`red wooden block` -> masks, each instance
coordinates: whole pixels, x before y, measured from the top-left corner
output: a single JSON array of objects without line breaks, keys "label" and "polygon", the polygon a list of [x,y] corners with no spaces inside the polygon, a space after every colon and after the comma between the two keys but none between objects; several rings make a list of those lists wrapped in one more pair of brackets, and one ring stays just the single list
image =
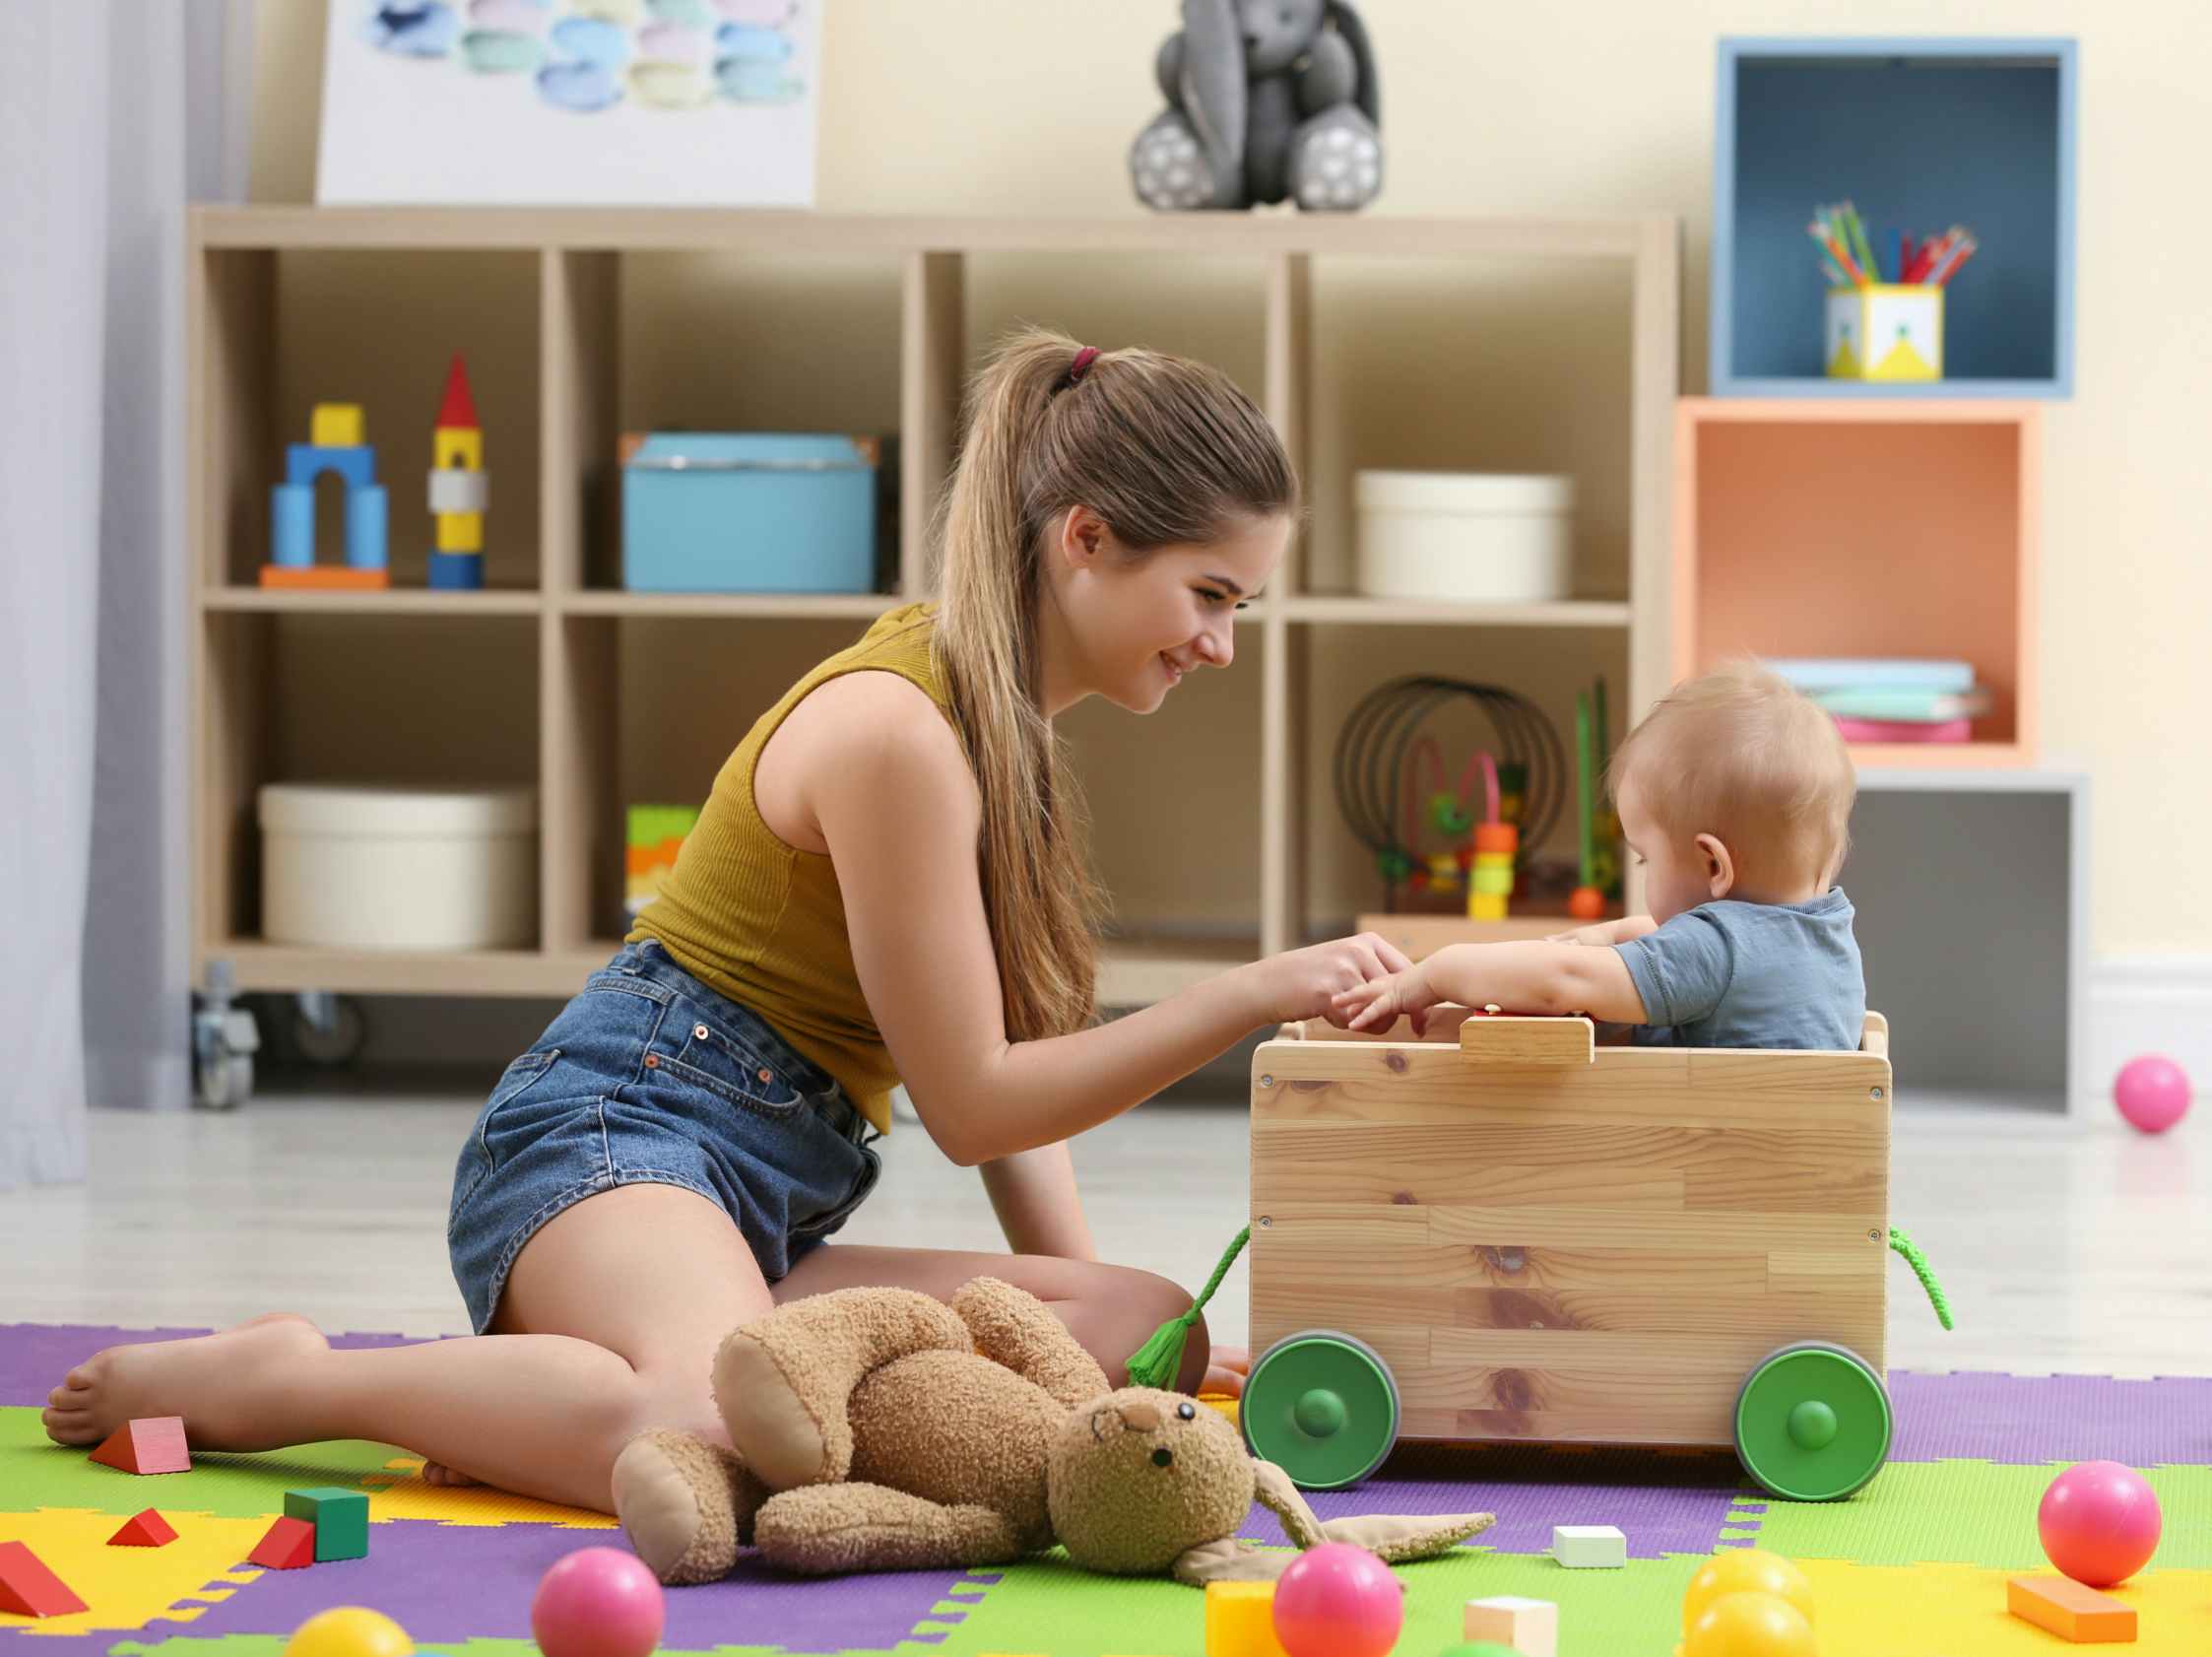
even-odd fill
[{"label": "red wooden block", "polygon": [[109,1546],[160,1547],[175,1540],[177,1533],[156,1509],[148,1508],[125,1522],[108,1540]]},{"label": "red wooden block", "polygon": [[270,1568],[285,1569],[303,1567],[314,1563],[314,1527],[306,1521],[289,1516],[279,1516],[249,1557],[248,1562]]},{"label": "red wooden block", "polygon": [[42,1618],[86,1611],[88,1607],[23,1542],[0,1542],[0,1612],[26,1617]]},{"label": "red wooden block", "polygon": [[90,1457],[93,1461],[134,1474],[145,1475],[189,1472],[190,1462],[181,1417],[136,1419],[115,1429]]}]

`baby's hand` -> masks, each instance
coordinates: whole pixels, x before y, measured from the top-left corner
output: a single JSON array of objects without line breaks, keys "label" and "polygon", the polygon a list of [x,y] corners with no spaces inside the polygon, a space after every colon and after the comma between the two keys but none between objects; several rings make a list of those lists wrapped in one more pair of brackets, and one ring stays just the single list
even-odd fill
[{"label": "baby's hand", "polygon": [[1400,1016],[1410,1017],[1415,1037],[1425,1034],[1427,1011],[1441,999],[1427,983],[1425,973],[1417,966],[1352,987],[1333,997],[1332,1018],[1353,1030],[1389,1027]]}]

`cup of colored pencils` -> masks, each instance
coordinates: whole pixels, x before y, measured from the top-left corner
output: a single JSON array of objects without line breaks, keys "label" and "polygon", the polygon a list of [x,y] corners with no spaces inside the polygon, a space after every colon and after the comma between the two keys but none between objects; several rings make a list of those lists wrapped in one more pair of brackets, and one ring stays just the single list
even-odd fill
[{"label": "cup of colored pencils", "polygon": [[1874,381],[1929,381],[1942,377],[1944,288],[1979,247],[1971,232],[1961,225],[1918,240],[1901,230],[1886,233],[1878,249],[1852,202],[1816,207],[1807,232],[1816,244],[1827,287],[1823,358],[1828,377]]}]

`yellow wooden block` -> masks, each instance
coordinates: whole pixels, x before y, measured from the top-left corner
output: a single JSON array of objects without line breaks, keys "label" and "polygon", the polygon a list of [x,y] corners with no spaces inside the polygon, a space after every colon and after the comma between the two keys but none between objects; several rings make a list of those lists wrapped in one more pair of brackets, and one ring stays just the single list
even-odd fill
[{"label": "yellow wooden block", "polygon": [[480,429],[438,427],[433,430],[433,467],[445,469],[479,470],[483,469],[483,434]]},{"label": "yellow wooden block", "polygon": [[321,403],[313,406],[310,419],[310,441],[314,446],[340,448],[358,446],[365,442],[365,420],[361,405],[341,403]]},{"label": "yellow wooden block", "polygon": [[484,513],[479,512],[451,512],[434,514],[436,551],[452,553],[477,553],[483,550]]},{"label": "yellow wooden block", "polygon": [[1274,1582],[1269,1581],[1212,1582],[1206,1586],[1205,1615],[1205,1657],[1288,1657],[1275,1634],[1273,1623]]}]

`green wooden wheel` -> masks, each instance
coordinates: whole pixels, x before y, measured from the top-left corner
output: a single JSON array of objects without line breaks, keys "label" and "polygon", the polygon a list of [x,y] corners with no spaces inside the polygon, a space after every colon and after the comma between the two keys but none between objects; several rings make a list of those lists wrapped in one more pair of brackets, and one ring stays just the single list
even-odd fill
[{"label": "green wooden wheel", "polygon": [[1881,1376],[1856,1354],[1843,1347],[1822,1343],[1803,1343],[1781,1348],[1755,1365],[1740,1388],[1735,1412],[1735,1446],[1746,1471],[1770,1492],[1790,1500],[1821,1501],[1847,1497],[1868,1483],[1886,1460],[1894,1425],[1890,1403]]},{"label": "green wooden wheel", "polygon": [[1248,1446],[1256,1457],[1278,1465],[1303,1490],[1332,1490],[1353,1485],[1380,1467],[1397,1441],[1400,1411],[1398,1389],[1387,1362],[1362,1341],[1337,1331],[1310,1329],[1278,1340],[1252,1364],[1239,1414]]}]

